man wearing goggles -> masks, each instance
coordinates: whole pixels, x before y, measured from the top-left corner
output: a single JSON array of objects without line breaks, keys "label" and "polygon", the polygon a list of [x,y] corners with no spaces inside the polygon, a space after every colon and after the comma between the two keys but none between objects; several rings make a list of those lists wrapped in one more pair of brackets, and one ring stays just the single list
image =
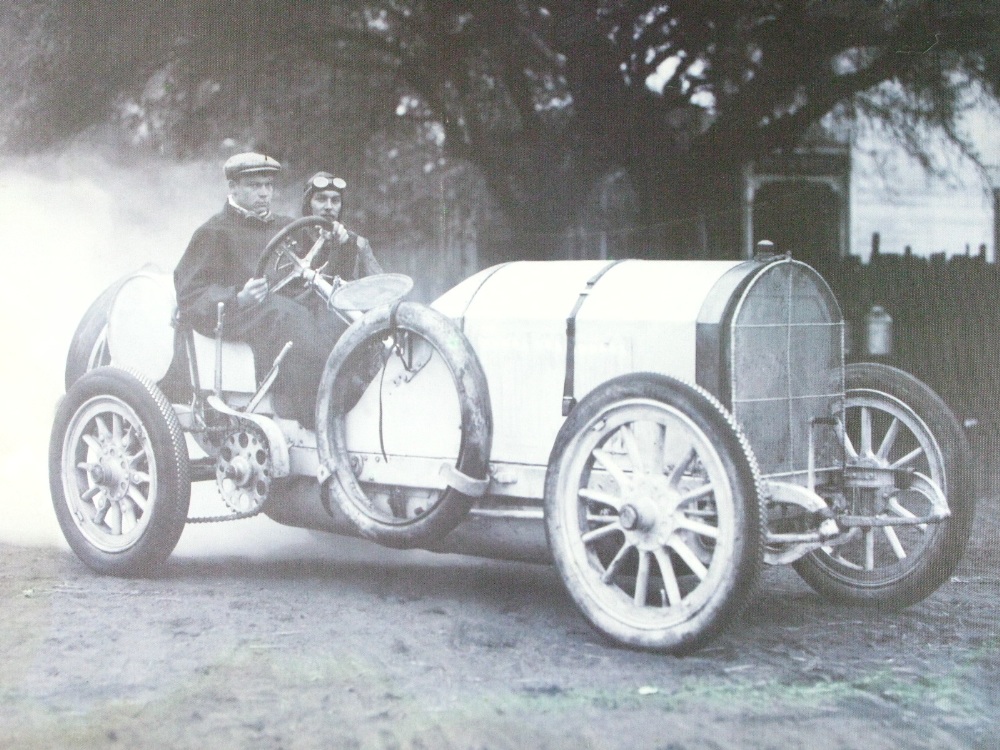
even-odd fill
[{"label": "man wearing goggles", "polygon": [[326,264],[323,273],[328,276],[338,276],[345,281],[353,280],[383,272],[373,253],[368,240],[346,229],[340,219],[344,203],[344,196],[347,186],[345,180],[328,172],[321,171],[316,173],[307,181],[302,203],[302,216],[318,216],[328,219],[333,223],[334,233],[321,254]]}]

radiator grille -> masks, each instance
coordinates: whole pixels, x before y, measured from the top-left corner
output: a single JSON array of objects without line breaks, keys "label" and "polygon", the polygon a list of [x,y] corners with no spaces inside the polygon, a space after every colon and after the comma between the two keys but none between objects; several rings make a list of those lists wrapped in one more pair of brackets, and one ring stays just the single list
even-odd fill
[{"label": "radiator grille", "polygon": [[827,423],[830,416],[841,416],[843,390],[843,322],[839,307],[825,281],[808,266],[791,260],[773,263],[762,270],[746,288],[730,321],[730,369],[733,413],[746,432],[764,475],[802,475],[807,468],[810,430],[814,435],[817,470],[842,467],[843,455],[834,427]]}]

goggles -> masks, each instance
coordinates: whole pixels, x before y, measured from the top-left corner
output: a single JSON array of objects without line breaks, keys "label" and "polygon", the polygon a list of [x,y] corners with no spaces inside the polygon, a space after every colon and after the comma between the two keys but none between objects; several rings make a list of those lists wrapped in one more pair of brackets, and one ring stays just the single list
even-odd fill
[{"label": "goggles", "polygon": [[338,177],[329,178],[325,176],[320,175],[311,179],[309,185],[313,190],[321,190],[332,189],[342,191],[347,187],[346,181]]}]

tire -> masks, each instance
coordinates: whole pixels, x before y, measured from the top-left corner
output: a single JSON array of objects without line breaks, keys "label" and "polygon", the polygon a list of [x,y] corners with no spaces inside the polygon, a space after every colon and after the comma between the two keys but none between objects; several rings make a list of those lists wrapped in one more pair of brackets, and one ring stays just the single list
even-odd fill
[{"label": "tire", "polygon": [[637,373],[617,377],[599,386],[578,404],[559,431],[551,456],[545,481],[545,522],[550,549],[566,590],[593,627],[604,636],[629,647],[685,654],[703,645],[740,613],[756,586],[763,558],[763,517],[755,458],[734,420],[714,398],[701,389],[659,374]]},{"label": "tire", "polygon": [[119,289],[130,276],[125,276],[117,281],[100,294],[85,312],[75,331],[68,351],[64,375],[65,387],[67,391],[84,373],[97,367],[110,364],[110,354],[106,345],[107,324],[111,308]]},{"label": "tire", "polygon": [[[825,546],[793,563],[798,573],[815,591],[834,601],[893,609],[908,606],[924,599],[948,579],[963,554],[971,531],[974,511],[968,444],[961,426],[943,400],[918,379],[896,368],[874,363],[859,363],[846,366],[845,439],[847,464],[910,468],[929,478],[942,491],[950,510],[950,518],[933,524],[859,527],[848,541]],[[882,508],[867,507],[864,514],[926,517],[931,509],[931,501],[924,492],[902,488],[890,488],[881,502],[873,489],[847,488],[848,513],[852,502],[878,503]],[[862,430],[865,412],[869,415],[870,430],[866,439]],[[895,430],[889,441],[884,440],[890,430]]]},{"label": "tire", "polygon": [[485,373],[470,343],[448,318],[428,306],[407,302],[375,308],[364,315],[344,333],[329,356],[319,387],[316,410],[317,446],[321,466],[338,467],[325,485],[327,503],[336,504],[353,524],[360,535],[385,546],[400,548],[426,547],[439,541],[466,518],[474,499],[450,486],[442,491],[360,484],[351,469],[344,419],[383,364],[376,354],[383,350],[382,341],[403,331],[423,339],[445,363],[456,389],[461,415],[461,435],[455,470],[469,478],[487,480],[493,426],[491,405]]},{"label": "tire", "polygon": [[173,408],[154,384],[140,375],[113,367],[102,367],[86,373],[74,383],[58,408],[50,439],[49,466],[50,489],[58,522],[71,548],[86,565],[98,573],[119,576],[138,576],[153,573],[174,549],[186,522],[190,497],[190,474],[185,440]]}]

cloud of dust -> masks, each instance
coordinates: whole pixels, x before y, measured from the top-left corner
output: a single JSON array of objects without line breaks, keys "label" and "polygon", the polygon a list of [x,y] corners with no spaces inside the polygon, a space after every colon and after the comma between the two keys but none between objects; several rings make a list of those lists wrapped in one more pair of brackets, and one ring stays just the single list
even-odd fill
[{"label": "cloud of dust", "polygon": [[[0,474],[5,492],[0,493],[0,540],[23,544],[64,544],[51,504],[47,479],[48,440],[57,399],[62,395],[66,355],[74,331],[89,304],[116,279],[151,263],[164,272],[172,272],[194,229],[222,206],[227,190],[219,163],[170,163],[154,159],[126,164],[78,151],[2,163],[0,167],[0,224],[7,275],[0,298],[0,315],[6,359],[0,371],[0,393],[5,399],[5,418],[0,435]],[[219,539],[223,546],[229,532],[200,536],[198,540]],[[180,550],[192,547],[185,539],[198,534],[186,531]],[[210,488],[196,487],[196,496]]]}]

